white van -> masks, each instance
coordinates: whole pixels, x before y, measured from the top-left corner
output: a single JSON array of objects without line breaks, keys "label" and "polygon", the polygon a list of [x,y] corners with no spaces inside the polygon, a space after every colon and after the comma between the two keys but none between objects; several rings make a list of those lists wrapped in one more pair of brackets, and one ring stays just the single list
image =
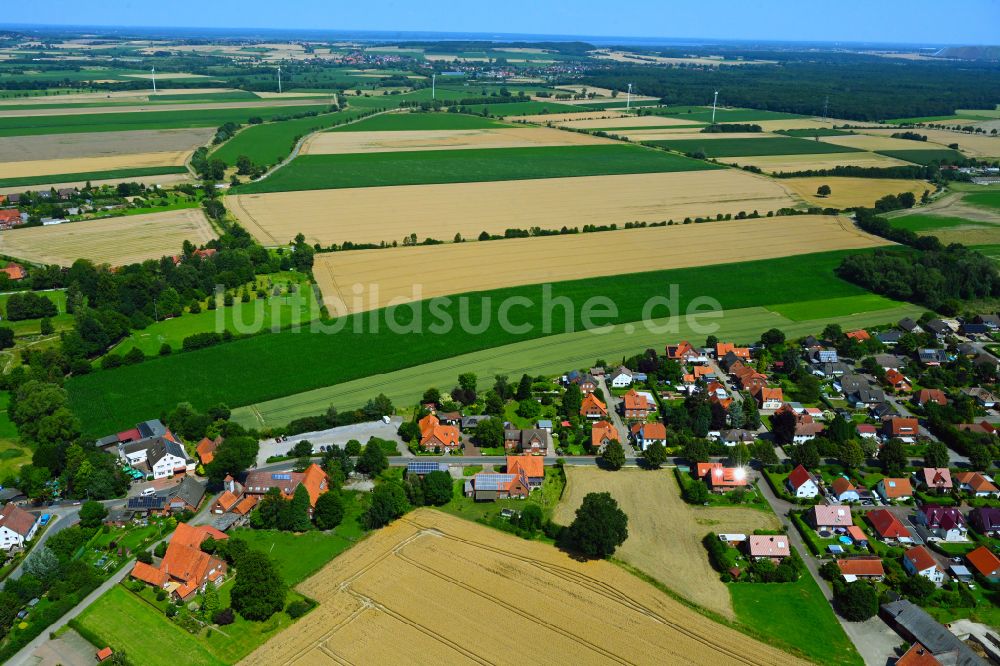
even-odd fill
[{"label": "white van", "polygon": [[152,487],[149,487],[141,491],[140,496],[145,497],[151,496],[155,494],[156,493],[156,489]]}]

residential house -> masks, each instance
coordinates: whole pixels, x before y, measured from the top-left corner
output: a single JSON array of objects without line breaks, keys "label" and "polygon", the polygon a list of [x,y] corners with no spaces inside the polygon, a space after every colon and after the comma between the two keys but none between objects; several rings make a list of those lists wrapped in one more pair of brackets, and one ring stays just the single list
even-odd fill
[{"label": "residential house", "polygon": [[940,319],[933,319],[928,321],[924,324],[924,328],[929,332],[934,334],[939,340],[943,340],[948,336],[953,334],[955,332],[948,323]]},{"label": "residential house", "polygon": [[505,429],[505,450],[508,452],[520,452],[532,455],[546,455],[548,448],[548,433],[540,429]]},{"label": "residential house", "polygon": [[916,403],[923,407],[930,403],[936,404],[940,406],[944,406],[948,404],[948,400],[944,392],[939,389],[930,389],[924,388],[919,391],[916,397]]},{"label": "residential house", "polygon": [[853,524],[853,521],[850,506],[842,506],[816,505],[809,510],[806,515],[809,523],[817,530],[832,530],[838,528],[845,528]]},{"label": "residential house", "polygon": [[724,467],[722,463],[712,462],[708,463],[698,463],[696,467],[696,476],[705,481],[711,492],[721,493],[740,488],[745,488],[748,484],[746,470],[741,467]]},{"label": "residential house", "polygon": [[921,364],[931,367],[938,366],[949,361],[949,357],[947,351],[940,349],[918,349],[918,358]]},{"label": "residential house", "polygon": [[633,372],[624,366],[620,366],[611,374],[610,381],[610,386],[613,388],[625,388],[631,386],[633,382]]},{"label": "residential house", "polygon": [[790,556],[790,548],[787,536],[783,535],[750,535],[747,540],[749,557],[754,560],[768,559],[777,564],[786,557]]},{"label": "residential house", "polygon": [[881,581],[885,575],[884,567],[881,558],[874,556],[863,556],[859,557],[844,558],[836,560],[842,576],[846,582],[852,582],[856,580],[866,580]]},{"label": "residential house", "polygon": [[912,498],[913,493],[912,486],[908,478],[895,478],[885,477],[878,482],[876,486],[876,491],[882,499],[887,502],[894,501],[903,501]]},{"label": "residential house", "polygon": [[959,328],[959,332],[966,337],[971,338],[988,335],[991,329],[984,324],[972,322],[963,322]]},{"label": "residential house", "polygon": [[467,432],[474,431],[478,424],[491,418],[493,418],[489,415],[468,415],[462,417],[460,427],[463,432]]},{"label": "residential house", "polygon": [[0,550],[8,551],[14,548],[22,548],[26,542],[33,538],[39,525],[39,518],[33,514],[21,508],[12,502],[8,502],[0,512]]},{"label": "residential house", "polygon": [[1000,491],[994,483],[994,479],[980,472],[962,472],[956,474],[954,478],[958,483],[960,490],[978,497],[1000,496]]},{"label": "residential house", "polygon": [[984,408],[989,409],[996,407],[997,403],[997,398],[988,390],[981,387],[973,387],[969,388],[963,388],[962,392],[976,400],[979,405]]},{"label": "residential house", "polygon": [[820,348],[811,349],[808,355],[808,359],[811,364],[834,363],[840,362],[838,352],[834,349]]},{"label": "residential house", "polygon": [[863,329],[859,329],[857,330],[853,330],[845,333],[845,336],[849,339],[855,340],[859,342],[863,342],[871,339],[871,335],[867,331]]},{"label": "residential house", "polygon": [[850,372],[851,368],[846,363],[838,361],[839,362],[815,364],[811,371],[813,375],[824,377],[838,377]]},{"label": "residential house", "polygon": [[793,496],[797,498],[813,498],[820,494],[819,486],[814,476],[802,465],[798,465],[788,476],[786,480],[786,486]]},{"label": "residential house", "polygon": [[886,371],[884,379],[886,385],[900,393],[909,393],[912,389],[911,382],[900,372],[894,369],[891,369]]},{"label": "residential house", "polygon": [[877,437],[878,429],[874,425],[865,423],[857,424],[856,430],[859,437],[866,439],[876,439]]},{"label": "residential house", "polygon": [[197,593],[204,590],[209,580],[218,586],[227,572],[227,565],[223,560],[200,550],[201,542],[210,537],[217,540],[224,540],[228,538],[225,533],[208,526],[193,526],[186,523],[178,523],[159,566],[137,562],[131,573],[132,577],[164,590],[181,601],[188,601]]},{"label": "residential house", "polygon": [[981,314],[975,316],[972,320],[976,323],[980,323],[985,325],[992,330],[1000,330],[1000,316],[993,314]]},{"label": "residential house", "polygon": [[21,213],[18,209],[14,208],[15,209],[0,209],[0,230],[6,230],[26,223],[28,217],[27,213]]},{"label": "residential house", "polygon": [[544,480],[544,459],[536,456],[524,455],[506,457],[506,473],[525,477],[526,478],[529,489],[541,488]]},{"label": "residential house", "polygon": [[934,557],[926,547],[921,545],[910,548],[904,553],[903,560],[904,569],[911,575],[920,575],[930,580],[937,585],[943,584],[945,577],[945,573]]},{"label": "residential house", "polygon": [[206,485],[198,481],[193,476],[185,475],[180,482],[165,491],[161,491],[166,500],[166,509],[172,512],[188,511],[193,512],[197,511],[206,493]]},{"label": "residential house", "polygon": [[997,427],[984,419],[978,423],[970,423],[956,424],[955,426],[958,430],[993,436],[997,434]]},{"label": "residential house", "polygon": [[666,441],[667,437],[665,424],[658,422],[653,423],[638,423],[632,426],[631,430],[636,445],[644,452],[651,444],[656,443],[666,446]]},{"label": "residential house", "polygon": [[651,406],[646,396],[635,391],[635,389],[630,389],[623,397],[622,404],[623,416],[627,419],[645,420],[651,411]]},{"label": "residential house", "polygon": [[992,552],[988,546],[983,545],[973,550],[966,555],[966,559],[975,571],[992,583],[1000,582],[1000,560],[995,553]]},{"label": "residential house", "polygon": [[607,405],[591,393],[584,397],[580,410],[580,415],[590,419],[602,419],[608,416]]},{"label": "residential house", "polygon": [[593,376],[587,373],[583,373],[573,370],[567,376],[567,384],[578,384],[582,394],[586,396],[593,393],[598,388],[598,382]]},{"label": "residential house", "polygon": [[473,476],[465,482],[465,495],[478,501],[494,501],[498,499],[526,499],[530,493],[529,481],[524,469],[519,466],[517,473],[505,473],[481,472]]},{"label": "residential house", "polygon": [[597,452],[602,452],[611,441],[619,441],[619,434],[616,427],[608,421],[604,420],[600,420],[593,424],[591,431],[591,448]]},{"label": "residential house", "polygon": [[730,354],[737,358],[745,360],[749,360],[751,357],[750,349],[745,347],[738,347],[731,343],[717,343],[715,347],[715,355],[716,359],[721,359]]},{"label": "residential house", "polygon": [[221,436],[214,439],[204,438],[199,442],[196,448],[197,454],[202,465],[208,465],[214,458],[214,452],[223,440]]},{"label": "residential house", "polygon": [[980,352],[974,343],[962,342],[955,347],[959,355],[969,358],[973,358]]},{"label": "residential house", "polygon": [[1000,361],[993,355],[986,353],[980,353],[972,361],[976,367],[994,374],[1000,373]]},{"label": "residential house", "polygon": [[753,392],[756,389],[766,387],[768,378],[765,374],[758,372],[754,369],[745,365],[741,361],[733,364],[729,371],[739,385],[741,389]]},{"label": "residential house", "polygon": [[882,434],[885,439],[899,439],[907,443],[914,443],[919,435],[919,422],[917,418],[909,417],[891,417],[882,421]]},{"label": "residential house", "polygon": [[682,341],[674,345],[667,345],[665,349],[665,356],[669,359],[681,362],[692,362],[697,358],[701,356],[688,341]]},{"label": "residential house", "polygon": [[156,479],[160,479],[194,470],[195,464],[193,460],[189,459],[183,447],[170,432],[166,431],[163,435],[146,437],[118,445],[119,456],[135,469],[144,469]]},{"label": "residential house", "polygon": [[435,414],[428,414],[419,420],[418,424],[421,435],[420,442],[420,447],[425,450],[439,451],[445,453],[449,453],[461,447],[459,428],[452,425],[443,425]]},{"label": "residential house", "polygon": [[319,465],[313,463],[303,472],[275,472],[264,470],[253,470],[248,472],[244,485],[244,494],[262,496],[267,494],[272,488],[277,489],[284,499],[291,499],[298,485],[303,485],[309,494],[310,502],[310,511],[314,507],[319,495],[325,493],[329,488],[329,478]]},{"label": "residential house", "polygon": [[885,396],[883,389],[872,385],[861,376],[852,374],[845,374],[834,382],[834,387],[840,390],[851,407],[858,409],[872,406],[884,402]]},{"label": "residential house", "polygon": [[890,329],[892,330],[882,332],[877,334],[876,337],[882,344],[888,347],[893,347],[898,343],[904,333],[897,329]]},{"label": "residential house", "polygon": [[26,278],[28,274],[26,269],[20,264],[12,262],[8,262],[4,267],[0,268],[0,273],[4,273],[11,280],[18,281]]},{"label": "residential house", "polygon": [[757,402],[759,408],[763,410],[777,410],[783,403],[783,392],[781,388],[769,388],[765,386],[758,386],[752,395]]},{"label": "residential house", "polygon": [[840,502],[855,502],[860,501],[860,496],[857,489],[847,477],[841,476],[833,480],[830,487],[833,494]]},{"label": "residential house", "polygon": [[705,365],[696,365],[692,367],[692,374],[695,381],[702,379],[707,381],[717,378],[711,366]]},{"label": "residential house", "polygon": [[752,445],[756,440],[756,434],[751,431],[743,429],[728,429],[721,431],[719,436],[718,441],[727,446],[736,446],[741,444]]},{"label": "residential house", "polygon": [[892,403],[884,402],[872,406],[869,409],[869,416],[874,419],[881,421],[883,421],[887,418],[899,415]]},{"label": "residential house", "polygon": [[901,370],[906,363],[907,359],[904,357],[893,354],[878,354],[874,356],[875,363],[885,371],[892,370]]},{"label": "residential house", "polygon": [[934,539],[951,542],[968,540],[965,516],[956,507],[944,507],[928,504],[920,507],[916,515],[916,520],[918,524],[926,527]]},{"label": "residential house", "polygon": [[943,494],[950,493],[954,487],[950,470],[947,468],[934,468],[926,467],[915,474],[919,485],[929,491],[935,491],[939,494]]},{"label": "residential house", "polygon": [[978,507],[970,511],[968,519],[970,525],[979,533],[988,536],[995,537],[1000,536],[1000,508],[992,507]]},{"label": "residential house", "polygon": [[820,435],[826,429],[823,424],[812,422],[798,422],[796,426],[793,438],[794,444],[801,444],[813,439]]},{"label": "residential house", "polygon": [[865,516],[872,526],[877,535],[884,541],[889,542],[912,543],[912,535],[899,519],[888,509],[876,509],[868,512]]}]

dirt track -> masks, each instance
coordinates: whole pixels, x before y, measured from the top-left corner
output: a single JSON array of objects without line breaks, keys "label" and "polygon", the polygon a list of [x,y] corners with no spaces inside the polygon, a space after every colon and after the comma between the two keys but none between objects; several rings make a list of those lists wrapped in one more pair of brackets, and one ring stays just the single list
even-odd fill
[{"label": "dirt track", "polygon": [[694,612],[616,566],[602,561],[578,562],[547,544],[531,542],[429,509],[420,509],[371,535],[298,587],[303,593],[317,600],[320,606],[247,657],[243,663],[260,665],[377,663],[520,664],[529,663],[730,664],[798,664],[794,658]]}]

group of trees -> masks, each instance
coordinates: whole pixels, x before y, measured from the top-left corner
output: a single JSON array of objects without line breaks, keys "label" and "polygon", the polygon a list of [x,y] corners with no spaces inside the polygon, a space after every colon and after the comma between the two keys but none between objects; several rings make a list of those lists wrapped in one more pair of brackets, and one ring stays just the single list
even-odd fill
[{"label": "group of trees", "polygon": [[52,317],[56,316],[58,312],[56,305],[46,296],[33,292],[11,294],[8,298],[6,305],[6,318],[11,321]]}]

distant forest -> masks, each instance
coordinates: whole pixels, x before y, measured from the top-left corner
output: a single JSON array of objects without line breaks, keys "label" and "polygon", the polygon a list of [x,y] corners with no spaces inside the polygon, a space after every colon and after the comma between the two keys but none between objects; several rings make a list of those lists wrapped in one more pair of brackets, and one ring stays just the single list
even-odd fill
[{"label": "distant forest", "polygon": [[750,58],[780,61],[773,65],[741,65],[712,68],[686,67],[665,68],[636,65],[625,65],[587,71],[586,84],[622,90],[631,82],[635,93],[660,97],[669,105],[710,104],[715,90],[719,91],[719,104],[809,115],[821,115],[829,97],[828,117],[864,121],[951,115],[958,109],[993,109],[1000,100],[1000,65],[966,62],[907,61],[843,53],[798,53],[799,60],[791,60],[788,52],[772,53],[755,51],[738,54]]}]

